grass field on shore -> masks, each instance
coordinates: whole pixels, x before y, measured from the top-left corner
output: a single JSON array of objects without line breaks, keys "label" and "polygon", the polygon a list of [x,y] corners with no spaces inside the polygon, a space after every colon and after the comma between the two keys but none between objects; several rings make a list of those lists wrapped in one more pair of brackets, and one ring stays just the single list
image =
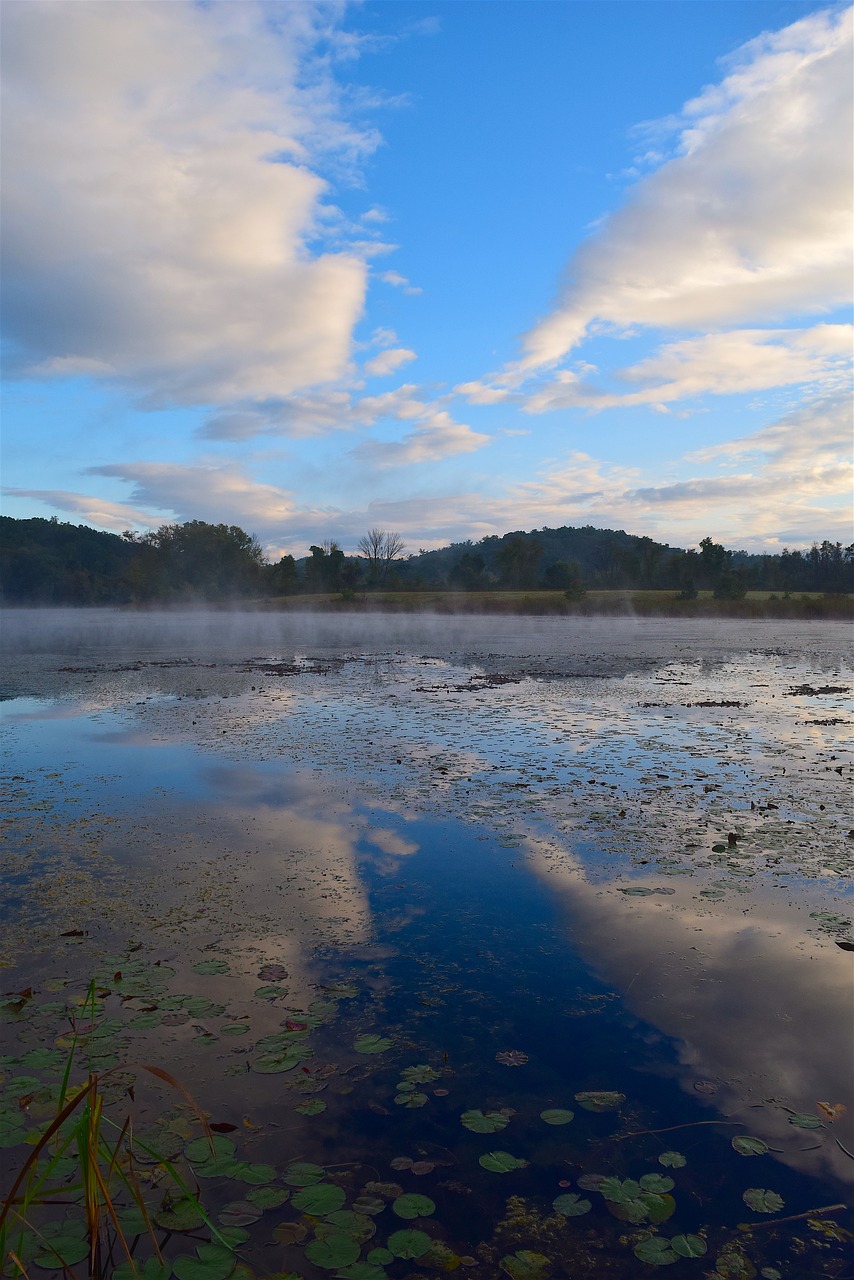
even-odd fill
[{"label": "grass field on shore", "polygon": [[696,599],[682,599],[673,591],[592,590],[577,600],[567,600],[564,592],[552,590],[463,592],[443,590],[356,592],[346,598],[340,593],[300,594],[258,601],[262,607],[289,610],[422,612],[466,614],[502,614],[592,616],[636,615],[643,616],[826,619],[854,619],[854,596],[807,593],[786,596],[766,591],[749,591],[742,600],[716,600],[711,591],[700,591]]}]

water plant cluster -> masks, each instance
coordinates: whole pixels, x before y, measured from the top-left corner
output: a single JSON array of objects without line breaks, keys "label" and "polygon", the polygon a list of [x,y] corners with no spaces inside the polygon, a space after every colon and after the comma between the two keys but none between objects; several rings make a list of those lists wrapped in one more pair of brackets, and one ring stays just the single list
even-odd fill
[{"label": "water plant cluster", "polygon": [[[7,1181],[2,1230],[3,1276],[55,1274],[128,1280],[249,1280],[250,1277],[421,1280],[453,1273],[478,1279],[548,1280],[549,1277],[632,1277],[642,1268],[674,1266],[671,1275],[711,1276],[714,1280],[830,1275],[852,1238],[837,1219],[844,1204],[827,1205],[791,1215],[776,1186],[775,1165],[764,1140],[750,1135],[743,1124],[690,1122],[672,1127],[688,1139],[699,1124],[713,1130],[745,1219],[723,1224],[710,1169],[692,1168],[692,1156],[648,1131],[625,1093],[615,1089],[567,1089],[565,1105],[537,1105],[536,1089],[511,1087],[532,1063],[523,1049],[498,1049],[493,1062],[508,1072],[508,1096],[518,1105],[459,1106],[477,1083],[465,1081],[439,1056],[413,1062],[418,1047],[383,1023],[381,1008],[352,980],[326,981],[304,1008],[289,1008],[285,966],[270,962],[259,969],[249,1011],[236,1012],[215,999],[176,990],[176,970],[137,951],[106,959],[87,988],[64,977],[5,995],[0,1003],[6,1031],[17,1036],[16,1052],[1,1058],[0,1146],[5,1148]],[[159,1037],[170,1028],[188,1031],[187,1081],[194,1055],[226,1050],[216,1099],[192,1096],[184,1079],[151,1061]],[[347,1118],[366,1108],[383,1115],[392,1141],[409,1147],[394,1156],[387,1135],[360,1151],[346,1135]],[[273,1123],[251,1103],[246,1083],[259,1075],[279,1078],[292,1118],[278,1109]],[[229,972],[229,960],[221,954],[196,961],[193,973],[214,982]],[[790,1114],[790,1124],[799,1129],[827,1131],[835,1116],[820,1112]],[[277,1032],[257,1035],[258,1010],[284,1012]],[[393,1117],[413,1115],[395,1138]],[[327,1061],[331,1050],[350,1065]]]}]

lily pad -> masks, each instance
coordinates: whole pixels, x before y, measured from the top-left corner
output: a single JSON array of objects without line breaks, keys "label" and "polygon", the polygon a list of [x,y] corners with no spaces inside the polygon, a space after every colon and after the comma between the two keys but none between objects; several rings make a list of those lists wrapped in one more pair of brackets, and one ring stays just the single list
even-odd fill
[{"label": "lily pad", "polygon": [[668,1151],[659,1155],[658,1161],[662,1166],[676,1168],[684,1167],[687,1163],[686,1157],[682,1153],[674,1151]]},{"label": "lily pad", "polygon": [[232,1201],[225,1205],[218,1215],[218,1221],[225,1226],[237,1226],[242,1227],[250,1225],[260,1219],[263,1211],[259,1205],[245,1201]]},{"label": "lily pad", "polygon": [[333,1232],[321,1239],[315,1239],[307,1245],[305,1250],[306,1256],[316,1265],[325,1270],[337,1270],[353,1263],[359,1258],[360,1246],[349,1234],[341,1232]]},{"label": "lily pad", "polygon": [[391,1207],[394,1213],[400,1218],[407,1219],[430,1216],[435,1212],[436,1206],[433,1200],[426,1196],[416,1193],[407,1193],[394,1200]]},{"label": "lily pad", "polygon": [[392,1047],[393,1042],[391,1039],[380,1036],[376,1034],[363,1034],[356,1037],[353,1046],[356,1052],[363,1054],[378,1054],[384,1052]]},{"label": "lily pad", "polygon": [[306,1187],[319,1183],[325,1176],[325,1169],[309,1162],[294,1162],[285,1169],[283,1179],[289,1186]]},{"label": "lily pad", "polygon": [[745,1204],[756,1212],[770,1214],[778,1212],[784,1207],[784,1201],[778,1193],[770,1190],[759,1188],[749,1188],[743,1193],[742,1198]]},{"label": "lily pad", "polygon": [[515,1280],[546,1280],[551,1268],[551,1260],[543,1254],[529,1250],[520,1250],[511,1255],[505,1255],[500,1262],[500,1270]]},{"label": "lily pad", "polygon": [[496,1061],[504,1065],[511,1066],[519,1066],[523,1065],[529,1061],[528,1055],[522,1051],[516,1050],[509,1050],[505,1051],[501,1051],[495,1055]]},{"label": "lily pad", "polygon": [[662,1237],[656,1236],[649,1236],[636,1245],[633,1252],[640,1260],[649,1264],[658,1266],[670,1264],[677,1261],[679,1256],[671,1247],[670,1241]]},{"label": "lily pad", "polygon": [[406,1229],[394,1233],[389,1237],[387,1242],[388,1248],[395,1257],[406,1259],[417,1259],[427,1252],[431,1245],[431,1239],[425,1232],[414,1229]]},{"label": "lily pad", "polygon": [[409,1092],[404,1091],[397,1094],[394,1100],[396,1105],[406,1107],[410,1109],[415,1109],[425,1106],[429,1100],[428,1095],[417,1091]]},{"label": "lily pad", "polygon": [[824,1127],[821,1120],[816,1116],[810,1113],[793,1113],[788,1118],[788,1123],[795,1127],[807,1130],[816,1129]]},{"label": "lily pad", "polygon": [[540,1118],[549,1125],[558,1126],[564,1125],[570,1123],[574,1118],[574,1112],[566,1109],[548,1109],[540,1112]]},{"label": "lily pad", "polygon": [[529,1161],[520,1159],[505,1151],[493,1151],[480,1157],[479,1162],[482,1167],[492,1172],[504,1174],[516,1169],[527,1167]]},{"label": "lily pad", "polygon": [[156,1225],[167,1231],[186,1232],[196,1230],[204,1224],[204,1217],[198,1202],[193,1196],[182,1196],[178,1198],[173,1198],[167,1194],[160,1207],[152,1216]]},{"label": "lily pad", "polygon": [[673,1238],[670,1243],[674,1251],[681,1257],[693,1258],[704,1256],[707,1251],[706,1241],[700,1236],[689,1234],[687,1235],[679,1235]]},{"label": "lily pad", "polygon": [[225,1249],[222,1244],[200,1244],[196,1250],[196,1258],[186,1256],[175,1258],[172,1267],[179,1280],[226,1280],[237,1265],[237,1259],[230,1249]]},{"label": "lily pad", "polygon": [[297,1107],[297,1112],[304,1116],[313,1116],[321,1113],[326,1110],[327,1104],[323,1101],[319,1099],[312,1099]]},{"label": "lily pad", "polygon": [[495,1111],[484,1113],[480,1110],[468,1110],[462,1114],[461,1119],[463,1126],[475,1133],[493,1133],[503,1129],[509,1124],[509,1118],[501,1112]]},{"label": "lily pad", "polygon": [[659,1194],[664,1194],[672,1190],[675,1184],[672,1179],[666,1176],[655,1173],[644,1174],[639,1180],[640,1186],[646,1191],[650,1191]]},{"label": "lily pad", "polygon": [[588,1199],[580,1197],[577,1193],[567,1193],[554,1198],[553,1206],[557,1213],[565,1217],[583,1216],[591,1210],[593,1204]]},{"label": "lily pad", "polygon": [[268,1185],[263,1185],[252,1188],[246,1195],[246,1199],[263,1210],[275,1208],[288,1201],[291,1193],[284,1188]]},{"label": "lily pad", "polygon": [[201,1137],[186,1144],[184,1148],[184,1154],[191,1164],[205,1164],[218,1158],[227,1157],[233,1157],[235,1150],[235,1143],[223,1135],[214,1133],[209,1140],[207,1137]]},{"label": "lily pad", "polygon": [[768,1149],[767,1144],[761,1139],[747,1135],[737,1135],[731,1139],[731,1144],[734,1150],[739,1154],[743,1156],[753,1156],[765,1154]]},{"label": "lily pad", "polygon": [[314,1216],[324,1216],[340,1209],[345,1202],[346,1195],[343,1189],[330,1183],[323,1182],[305,1187],[293,1194],[291,1202],[294,1207]]},{"label": "lily pad", "polygon": [[194,972],[201,975],[207,975],[226,974],[230,972],[230,968],[226,960],[218,959],[210,959],[212,960],[200,961],[193,965]]},{"label": "lily pad", "polygon": [[582,1091],[574,1095],[577,1103],[586,1110],[597,1113],[603,1113],[618,1109],[626,1099],[624,1094],[614,1091]]}]

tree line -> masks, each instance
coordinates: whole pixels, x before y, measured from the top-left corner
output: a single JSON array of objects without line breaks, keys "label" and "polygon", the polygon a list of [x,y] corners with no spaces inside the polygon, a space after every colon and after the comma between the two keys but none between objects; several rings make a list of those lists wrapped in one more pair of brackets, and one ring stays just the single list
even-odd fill
[{"label": "tree line", "polygon": [[405,544],[397,533],[374,527],[360,539],[356,554],[347,554],[334,539],[312,546],[307,557],[284,556],[272,563],[265,559],[259,540],[238,526],[197,521],[164,525],[152,532],[116,535],[52,519],[0,517],[0,597],[7,604],[71,605],[177,603],[212,600],[272,598],[297,594],[339,594],[344,600],[377,590],[418,591],[448,590],[460,592],[553,590],[563,592],[569,600],[582,598],[587,590],[668,590],[687,600],[708,589],[721,599],[738,599],[751,589],[789,594],[811,592],[838,594],[854,591],[854,547],[824,541],[809,548],[765,556],[730,550],[706,537],[697,549],[682,550],[635,534],[589,526],[514,532],[407,555]]}]

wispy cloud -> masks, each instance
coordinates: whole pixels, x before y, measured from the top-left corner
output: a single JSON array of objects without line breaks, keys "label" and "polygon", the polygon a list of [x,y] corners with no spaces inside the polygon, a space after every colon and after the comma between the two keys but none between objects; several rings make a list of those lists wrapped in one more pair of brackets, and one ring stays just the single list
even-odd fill
[{"label": "wispy cloud", "polygon": [[703,330],[831,309],[848,301],[851,284],[850,196],[852,163],[850,85],[852,10],[823,10],[743,46],[721,83],[707,89],[684,108],[676,154],[634,186],[627,201],[575,254],[567,268],[567,282],[553,311],[524,335],[522,358],[504,372],[506,385],[557,362],[591,333],[626,330],[636,326]]}]

